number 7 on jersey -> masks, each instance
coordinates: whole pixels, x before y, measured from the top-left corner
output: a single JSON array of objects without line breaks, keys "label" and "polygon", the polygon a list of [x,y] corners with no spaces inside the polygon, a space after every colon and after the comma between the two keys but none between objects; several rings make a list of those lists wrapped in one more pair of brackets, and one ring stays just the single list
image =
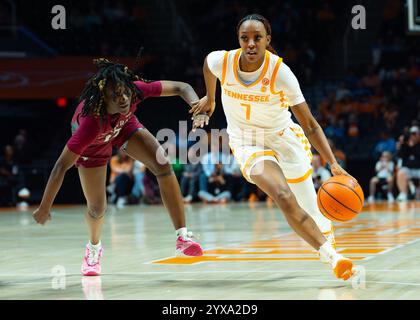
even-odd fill
[{"label": "number 7 on jersey", "polygon": [[250,120],[250,114],[251,108],[251,104],[242,103],[239,105],[246,107],[246,120]]}]

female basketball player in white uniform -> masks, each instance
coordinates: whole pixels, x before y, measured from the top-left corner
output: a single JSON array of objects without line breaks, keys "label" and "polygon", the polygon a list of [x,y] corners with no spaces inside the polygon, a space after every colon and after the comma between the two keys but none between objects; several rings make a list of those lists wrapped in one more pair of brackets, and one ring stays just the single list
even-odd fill
[{"label": "female basketball player in white uniform", "polygon": [[[336,277],[346,280],[352,276],[354,270],[352,261],[336,253],[334,236],[331,221],[325,218],[320,212],[317,205],[316,194],[311,177],[312,168],[311,163],[312,156],[308,139],[329,164],[334,175],[343,174],[349,175],[338,164],[321,128],[312,115],[300,89],[297,79],[289,68],[275,52],[271,45],[271,28],[269,22],[261,15],[253,14],[247,16],[240,21],[237,27],[240,49],[228,51],[214,51],[205,58],[203,70],[207,93],[191,111],[195,117],[205,111],[210,117],[215,108],[215,95],[217,78],[221,84],[222,102],[228,125],[229,143],[234,155],[241,167],[242,173],[247,180],[255,184],[272,198],[281,209],[291,227],[319,253],[322,260],[331,264]],[[292,122],[289,106],[301,126]]]}]

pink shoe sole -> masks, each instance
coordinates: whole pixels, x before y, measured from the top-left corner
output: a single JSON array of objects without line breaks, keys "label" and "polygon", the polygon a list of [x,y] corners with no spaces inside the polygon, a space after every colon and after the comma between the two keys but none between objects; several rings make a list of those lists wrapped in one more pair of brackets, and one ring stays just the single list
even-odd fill
[{"label": "pink shoe sole", "polygon": [[187,248],[183,250],[179,249],[176,250],[176,255],[179,256],[202,256],[203,254],[203,250],[201,246],[197,243],[193,243],[195,244],[192,244]]},{"label": "pink shoe sole", "polygon": [[85,273],[83,272],[82,271],[82,275],[87,276],[98,276],[101,274],[95,271],[89,271]]}]

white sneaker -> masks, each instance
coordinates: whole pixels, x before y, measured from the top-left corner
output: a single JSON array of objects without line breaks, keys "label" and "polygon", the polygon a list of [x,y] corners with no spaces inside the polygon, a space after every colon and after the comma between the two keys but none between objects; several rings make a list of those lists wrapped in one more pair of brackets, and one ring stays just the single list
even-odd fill
[{"label": "white sneaker", "polygon": [[394,203],[395,201],[395,199],[392,193],[388,193],[387,195],[387,199],[389,203]]},{"label": "white sneaker", "polygon": [[327,262],[329,263],[333,270],[334,275],[339,279],[341,279],[345,281],[352,277],[355,271],[356,271],[353,264],[351,260],[335,252],[325,253],[325,251],[322,255],[320,252],[321,257]]},{"label": "white sneaker", "polygon": [[404,202],[408,201],[407,200],[407,194],[405,193],[400,193],[397,198],[397,201]]},{"label": "white sneaker", "polygon": [[183,201],[187,203],[190,203],[191,202],[193,198],[192,195],[187,195],[189,196],[184,197]]},{"label": "white sneaker", "polygon": [[126,202],[126,198],[125,197],[121,197],[119,198],[118,199],[116,205],[117,209],[123,209],[125,206]]},{"label": "white sneaker", "polygon": [[375,197],[373,196],[369,196],[367,201],[368,201],[369,204],[371,204],[375,202]]},{"label": "white sneaker", "polygon": [[409,181],[408,186],[411,194],[415,194],[416,192],[416,188],[413,182],[411,181]]},{"label": "white sneaker", "polygon": [[331,261],[331,265],[333,270],[333,272],[338,279],[341,279],[345,281],[352,277],[355,272],[355,269],[353,264],[351,260],[339,254],[337,254],[337,255],[333,257]]}]

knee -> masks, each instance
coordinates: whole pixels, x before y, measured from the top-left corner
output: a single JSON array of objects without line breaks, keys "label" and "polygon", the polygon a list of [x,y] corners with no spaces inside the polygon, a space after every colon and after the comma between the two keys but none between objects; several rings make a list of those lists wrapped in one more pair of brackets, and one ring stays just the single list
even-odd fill
[{"label": "knee", "polygon": [[291,190],[280,189],[276,189],[272,197],[275,201],[281,208],[282,210],[287,211],[294,209],[297,205],[296,199],[294,195],[291,191]]},{"label": "knee", "polygon": [[103,217],[106,211],[107,207],[105,204],[91,204],[93,205],[88,205],[88,215],[93,219],[99,219]]},{"label": "knee", "polygon": [[157,178],[169,176],[173,174],[174,174],[174,172],[170,163],[166,163],[168,164],[160,164],[157,166],[152,170],[151,170],[153,173]]}]

